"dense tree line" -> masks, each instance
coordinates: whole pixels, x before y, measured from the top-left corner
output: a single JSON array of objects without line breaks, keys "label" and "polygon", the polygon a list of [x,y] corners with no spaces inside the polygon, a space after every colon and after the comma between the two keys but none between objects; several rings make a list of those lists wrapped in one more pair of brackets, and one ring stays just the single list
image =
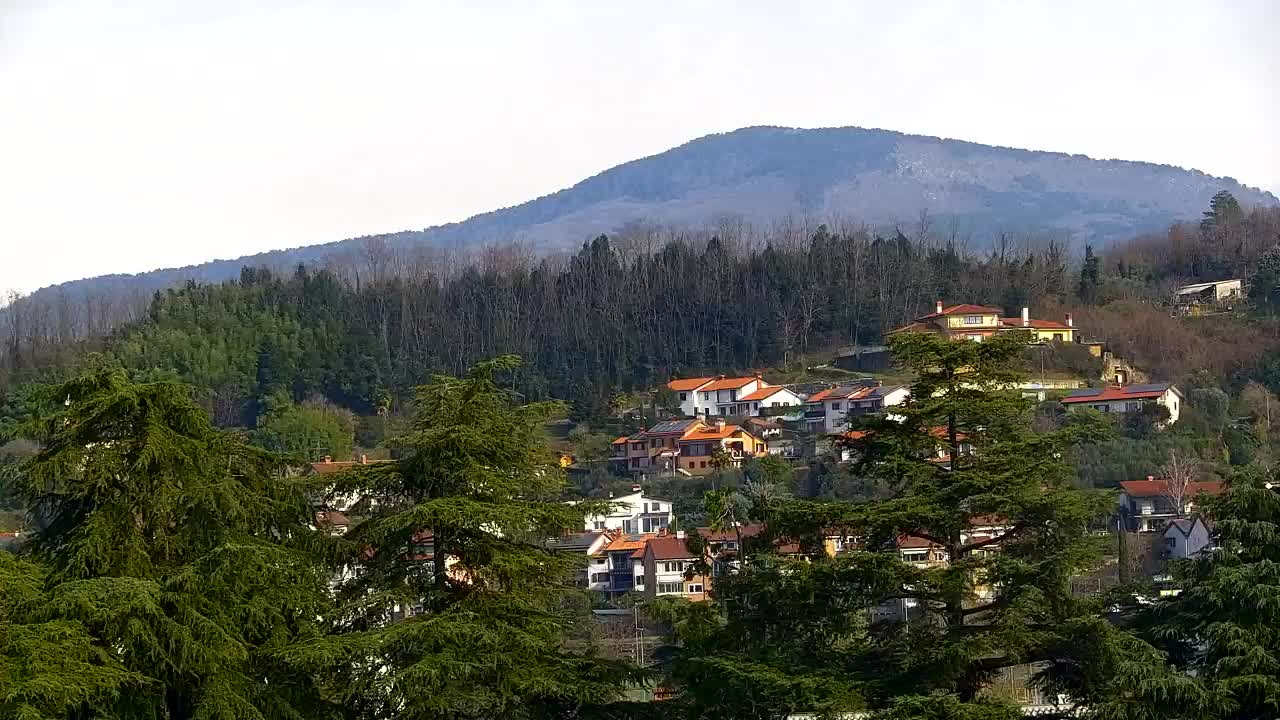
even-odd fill
[{"label": "dense tree line", "polygon": [[[172,368],[178,378],[209,390],[208,404],[219,425],[252,425],[265,399],[283,391],[299,403],[318,394],[362,414],[373,414],[407,398],[413,386],[434,371],[458,373],[480,359],[505,352],[521,353],[529,364],[514,382],[531,399],[568,398],[583,415],[597,413],[614,390],[647,387],[670,374],[785,366],[833,346],[879,343],[884,332],[930,310],[936,297],[995,304],[1010,310],[1067,291],[1068,248],[1056,239],[1006,239],[989,253],[969,253],[954,239],[938,243],[925,227],[913,238],[900,232],[884,238],[860,227],[833,230],[822,225],[803,237],[792,231],[767,242],[738,227],[704,238],[650,236],[594,239],[572,257],[534,259],[513,248],[492,251],[464,267],[409,262],[406,257],[374,242],[363,258],[325,270],[300,268],[285,274],[247,267],[238,281],[217,285],[191,285],[155,295],[144,317],[87,346],[132,369]],[[12,308],[0,388],[77,361],[87,347],[66,344],[63,310],[18,303]]]}]

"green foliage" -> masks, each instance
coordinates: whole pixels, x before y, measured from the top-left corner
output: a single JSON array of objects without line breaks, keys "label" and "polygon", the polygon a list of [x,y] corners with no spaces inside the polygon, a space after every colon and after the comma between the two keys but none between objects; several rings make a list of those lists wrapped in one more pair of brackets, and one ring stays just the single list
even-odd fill
[{"label": "green foliage", "polygon": [[49,389],[49,398],[60,400],[58,411],[31,424],[27,430],[43,444],[40,453],[22,464],[22,494],[41,522],[32,542],[35,554],[47,567],[48,620],[67,627],[70,659],[86,657],[87,644],[70,630],[82,627],[90,639],[95,662],[128,672],[128,690],[96,699],[95,710],[112,718],[294,718],[300,713],[319,718],[330,714],[315,685],[287,659],[301,641],[318,636],[317,619],[324,610],[325,577],[306,549],[313,541],[312,518],[301,487],[284,479],[280,460],[214,429],[204,411],[191,401],[187,389],[170,383],[133,384],[119,371],[102,371]]},{"label": "green foliage", "polygon": [[294,404],[286,394],[276,393],[263,402],[264,409],[251,436],[255,443],[271,451],[315,462],[326,456],[341,460],[351,458],[354,426],[354,418],[351,413],[320,400],[312,400],[300,405]]},{"label": "green foliage", "polygon": [[117,657],[96,642],[80,621],[59,618],[58,598],[45,591],[46,577],[39,565],[0,551],[0,716],[17,720],[40,720],[69,717],[83,708],[110,706],[122,692],[145,687],[146,678],[126,670]]},{"label": "green foliage", "polygon": [[[337,483],[337,492],[355,492],[378,499],[374,514],[350,530],[344,562],[351,577],[339,590],[342,643],[351,667],[340,675],[337,691],[358,717],[437,718],[536,717],[560,707],[611,701],[620,691],[626,675],[611,663],[563,649],[562,641],[575,620],[566,603],[579,560],[543,549],[542,538],[581,528],[585,514],[602,509],[596,504],[567,505],[556,501],[565,483],[556,458],[548,451],[541,436],[544,421],[562,409],[554,403],[516,404],[514,394],[499,387],[502,377],[520,368],[516,358],[504,357],[477,366],[463,379],[439,376],[417,390],[415,418],[406,433],[389,441],[400,460],[352,471]],[[411,618],[392,623],[386,609],[393,605],[418,610]]]},{"label": "green foliage", "polygon": [[[915,376],[910,399],[887,417],[865,419],[863,438],[851,442],[860,471],[877,486],[879,498],[855,503],[778,500],[767,503],[768,532],[738,574],[717,579],[716,594],[725,616],[710,627],[696,628],[672,670],[692,713],[774,718],[793,712],[853,710],[865,705],[897,718],[916,713],[941,717],[1009,717],[1009,708],[980,701],[980,689],[1001,667],[1048,659],[1066,638],[1060,628],[1092,610],[1071,596],[1067,579],[1090,562],[1094,547],[1085,536],[1086,525],[1107,508],[1106,500],[1072,488],[1073,473],[1061,457],[1069,443],[1093,439],[1084,427],[1041,434],[1031,431],[1031,405],[1008,387],[1016,381],[1026,338],[1016,334],[981,343],[953,342],[923,333],[894,336],[893,350]],[[950,563],[919,568],[898,558],[898,539],[915,538],[947,553]],[[908,598],[920,601],[909,614],[871,623],[873,610]],[[831,559],[822,552],[825,537],[833,532],[857,540],[857,548]],[[794,542],[812,561],[790,562],[776,558],[771,541]],[[1003,529],[990,539],[971,536],[972,524],[995,517]],[[708,515],[736,519],[725,498],[712,495]],[[935,460],[940,445],[950,460]]]}]

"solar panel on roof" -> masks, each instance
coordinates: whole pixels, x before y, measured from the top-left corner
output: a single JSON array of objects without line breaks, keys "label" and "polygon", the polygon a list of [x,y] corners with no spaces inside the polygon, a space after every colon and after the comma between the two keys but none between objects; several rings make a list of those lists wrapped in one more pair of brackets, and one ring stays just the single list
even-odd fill
[{"label": "solar panel on roof", "polygon": [[1100,395],[1102,394],[1103,390],[1102,388],[1086,388],[1082,389],[1072,390],[1067,397],[1088,397]]},{"label": "solar panel on roof", "polygon": [[1165,384],[1141,384],[1128,386],[1123,390],[1127,393],[1138,393],[1163,392],[1168,388]]}]

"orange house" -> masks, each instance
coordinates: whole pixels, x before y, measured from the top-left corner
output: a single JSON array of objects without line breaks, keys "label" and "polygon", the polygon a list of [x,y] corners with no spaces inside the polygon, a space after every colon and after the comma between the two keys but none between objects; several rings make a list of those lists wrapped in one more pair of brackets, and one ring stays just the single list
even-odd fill
[{"label": "orange house", "polygon": [[713,458],[727,456],[732,466],[737,466],[750,457],[760,457],[767,454],[767,443],[741,426],[725,424],[723,420],[718,420],[713,424],[702,424],[686,433],[678,441],[679,452],[678,456],[679,468],[693,475],[705,475],[716,471]]}]

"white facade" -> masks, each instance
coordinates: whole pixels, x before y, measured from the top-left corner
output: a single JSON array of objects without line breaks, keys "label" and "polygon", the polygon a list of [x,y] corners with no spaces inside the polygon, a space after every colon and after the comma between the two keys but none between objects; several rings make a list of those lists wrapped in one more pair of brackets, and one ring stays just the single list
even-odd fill
[{"label": "white facade", "polygon": [[[762,408],[794,406],[802,405],[804,400],[789,389],[770,385],[758,377],[729,378],[721,377],[671,381],[668,386],[676,395],[681,413],[687,417],[724,416],[758,416]],[[766,395],[760,391],[776,387],[777,390]]]},{"label": "white facade", "polygon": [[1082,406],[1092,408],[1104,413],[1126,413],[1137,412],[1147,403],[1154,402],[1165,407],[1169,413],[1168,424],[1176,423],[1179,418],[1183,403],[1183,397],[1180,391],[1173,385],[1169,385],[1158,397],[1142,397],[1124,398],[1110,397],[1096,402],[1073,400],[1071,395],[1064,399],[1064,404],[1073,407]]},{"label": "white facade", "polygon": [[616,505],[609,515],[598,515],[585,518],[584,531],[619,531],[627,533],[656,533],[659,529],[669,527],[673,520],[673,511],[671,501],[663,499],[646,497],[637,489],[630,494],[608,500]]},{"label": "white facade", "polygon": [[1185,519],[1171,521],[1165,530],[1164,537],[1167,556],[1171,558],[1186,559],[1194,557],[1210,545],[1211,541],[1211,535],[1204,523],[1198,516],[1189,520]]},{"label": "white facade", "polygon": [[904,403],[910,394],[906,387],[894,387],[892,388],[875,388],[876,392],[870,395],[862,396],[855,392],[841,393],[837,396],[827,396],[816,402],[810,402],[806,412],[806,417],[811,431],[830,434],[835,434],[847,431],[849,427],[848,419],[851,411],[856,415],[874,413],[884,408]]}]

